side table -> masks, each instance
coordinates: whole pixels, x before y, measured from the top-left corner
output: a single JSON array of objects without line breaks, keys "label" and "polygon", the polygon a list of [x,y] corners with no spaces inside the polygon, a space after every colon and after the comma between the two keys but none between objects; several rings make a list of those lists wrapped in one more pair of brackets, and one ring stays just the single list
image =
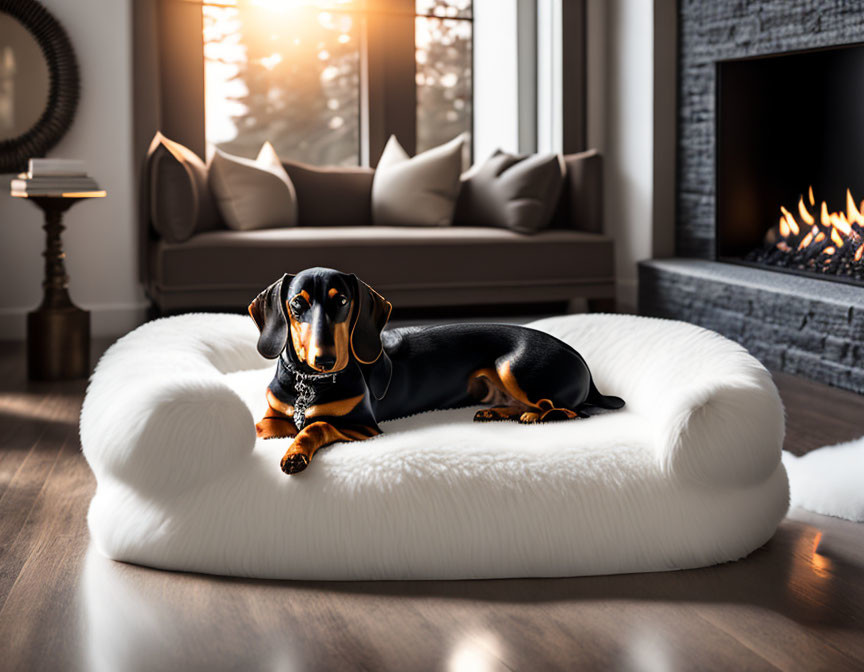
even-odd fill
[{"label": "side table", "polygon": [[69,279],[65,267],[61,235],[63,229],[62,216],[71,206],[83,199],[105,197],[108,193],[101,191],[49,194],[34,194],[12,191],[12,197],[26,198],[42,210],[45,217],[44,229],[46,234],[45,259],[45,277],[43,283],[43,299],[41,305],[27,315],[27,351],[28,373],[31,380],[59,380],[85,378],[90,374],[90,313],[73,304],[68,292]]}]

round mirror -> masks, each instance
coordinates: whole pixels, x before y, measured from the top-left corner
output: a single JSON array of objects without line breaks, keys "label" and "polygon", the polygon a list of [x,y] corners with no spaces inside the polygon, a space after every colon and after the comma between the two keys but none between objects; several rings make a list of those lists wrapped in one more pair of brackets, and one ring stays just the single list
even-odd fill
[{"label": "round mirror", "polygon": [[47,105],[49,89],[49,73],[47,63],[36,40],[19,21],[6,14],[0,14],[0,140],[8,140],[22,135],[35,125]]},{"label": "round mirror", "polygon": [[79,85],[77,61],[67,35],[51,14],[37,0],[0,0],[0,174],[26,170],[27,159],[42,156],[58,142],[72,122],[78,101]]}]

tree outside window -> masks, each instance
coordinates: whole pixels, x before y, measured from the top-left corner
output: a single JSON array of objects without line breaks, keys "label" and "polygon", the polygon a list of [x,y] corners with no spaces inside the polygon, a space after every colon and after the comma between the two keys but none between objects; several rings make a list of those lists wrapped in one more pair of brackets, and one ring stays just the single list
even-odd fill
[{"label": "tree outside window", "polygon": [[[272,142],[281,158],[321,165],[356,165],[360,164],[362,55],[363,29],[368,13],[362,0],[337,0],[312,2],[301,0],[228,0],[203,3],[205,75],[205,121],[207,144],[239,156],[254,157],[265,140]],[[416,123],[418,152],[471,130],[472,106],[471,65],[472,26],[471,0],[416,0],[415,12]]]}]

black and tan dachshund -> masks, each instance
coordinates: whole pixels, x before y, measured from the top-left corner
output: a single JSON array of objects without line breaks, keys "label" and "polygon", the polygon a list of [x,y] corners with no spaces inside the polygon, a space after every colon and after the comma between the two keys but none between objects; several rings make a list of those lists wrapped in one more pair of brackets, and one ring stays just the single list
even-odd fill
[{"label": "black and tan dachshund", "polygon": [[457,324],[384,330],[393,306],[356,276],[324,268],[310,268],[296,275],[286,275],[259,294],[248,309],[260,332],[257,349],[265,358],[279,358],[276,374],[267,391],[269,410],[256,427],[259,438],[295,438],[280,464],[284,473],[293,474],[304,470],[317,450],[334,442],[363,440],[381,433],[377,423],[430,410],[457,408],[479,403],[494,404],[475,413],[474,421],[516,420],[527,424],[587,417],[585,407],[622,408],[624,400],[598,393],[586,362],[572,347],[550,335],[530,328],[497,324]]}]

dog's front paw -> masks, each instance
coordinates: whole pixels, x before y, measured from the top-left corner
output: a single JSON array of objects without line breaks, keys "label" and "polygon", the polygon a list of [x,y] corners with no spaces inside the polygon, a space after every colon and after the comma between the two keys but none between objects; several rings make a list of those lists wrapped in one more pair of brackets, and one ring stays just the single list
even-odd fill
[{"label": "dog's front paw", "polygon": [[306,469],[309,463],[309,459],[305,454],[299,453],[287,454],[281,459],[281,468],[283,472],[290,475],[298,473]]}]

